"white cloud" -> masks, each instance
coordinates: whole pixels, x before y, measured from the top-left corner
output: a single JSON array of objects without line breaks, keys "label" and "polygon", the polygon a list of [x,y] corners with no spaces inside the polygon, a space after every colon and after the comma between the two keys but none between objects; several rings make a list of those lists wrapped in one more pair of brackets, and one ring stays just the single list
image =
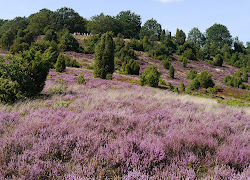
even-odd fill
[{"label": "white cloud", "polygon": [[156,0],[162,2],[162,3],[166,3],[177,2],[184,1],[182,0]]}]

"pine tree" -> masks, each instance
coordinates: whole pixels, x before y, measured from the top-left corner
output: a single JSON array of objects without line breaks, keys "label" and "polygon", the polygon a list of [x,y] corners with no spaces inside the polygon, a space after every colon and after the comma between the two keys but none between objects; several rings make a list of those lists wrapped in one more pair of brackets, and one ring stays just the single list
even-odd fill
[{"label": "pine tree", "polygon": [[106,79],[107,74],[113,74],[114,70],[114,44],[113,39],[110,32],[106,32],[108,33],[103,34],[100,41],[95,50],[95,57],[94,72],[94,76],[95,78],[99,78]]}]

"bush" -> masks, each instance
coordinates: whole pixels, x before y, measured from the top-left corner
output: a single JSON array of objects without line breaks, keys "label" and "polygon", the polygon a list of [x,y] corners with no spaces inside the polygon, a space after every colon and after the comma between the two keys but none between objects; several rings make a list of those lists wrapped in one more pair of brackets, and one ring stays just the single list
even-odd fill
[{"label": "bush", "polygon": [[122,65],[122,69],[123,73],[128,74],[135,75],[139,75],[140,67],[138,63],[132,59],[128,61],[125,61]]},{"label": "bush", "polygon": [[134,38],[132,38],[128,44],[128,46],[134,50],[139,51],[143,51],[143,46],[140,40],[138,40]]},{"label": "bush", "polygon": [[182,60],[182,65],[185,69],[187,67],[188,59],[184,57],[183,62]]},{"label": "bush", "polygon": [[78,51],[79,47],[79,44],[77,40],[68,32],[67,32],[61,37],[59,45],[59,49],[62,51]]},{"label": "bush", "polygon": [[187,59],[194,60],[196,59],[196,57],[192,49],[187,49],[187,51],[186,49],[182,55],[183,56],[187,58]]},{"label": "bush", "polygon": [[32,97],[38,95],[42,91],[50,68],[48,60],[44,60],[40,52],[36,52],[31,50],[29,51],[25,51],[21,54],[18,54],[8,59],[8,63],[0,62],[0,72],[1,76],[0,79],[1,83],[0,88],[0,101],[7,103],[12,103],[19,99],[27,97]]},{"label": "bush", "polygon": [[183,82],[182,82],[179,89],[181,92],[185,92],[185,86]]},{"label": "bush", "polygon": [[121,51],[116,52],[115,55],[120,61],[121,59],[121,62],[123,62],[127,61],[131,59],[136,59],[136,56],[134,51],[127,46],[124,47],[119,50]]},{"label": "bush", "polygon": [[217,94],[218,90],[219,89],[215,88],[210,87],[206,89],[206,92],[211,95],[213,95]]},{"label": "bush", "polygon": [[212,79],[212,75],[206,72],[207,71],[203,71],[193,79],[189,85],[189,89],[192,90],[198,89],[201,88],[205,88],[214,87],[215,84],[214,83]]},{"label": "bush", "polygon": [[197,76],[197,72],[196,71],[192,69],[193,70],[189,70],[191,71],[187,74],[187,78],[192,80]]},{"label": "bush", "polygon": [[94,77],[105,79],[107,76],[107,74],[113,74],[114,70],[114,44],[112,36],[109,32],[102,35],[101,40],[97,46],[95,52],[95,56],[94,73]]},{"label": "bush", "polygon": [[204,88],[214,87],[215,84],[214,83],[212,79],[212,75],[206,72],[207,71],[202,71],[197,77],[201,87]]},{"label": "bush", "polygon": [[222,66],[223,62],[223,58],[222,55],[218,54],[215,56],[215,59],[213,64],[216,66]]},{"label": "bush", "polygon": [[169,58],[165,59],[162,61],[162,64],[165,69],[169,69],[171,64],[171,59]]},{"label": "bush", "polygon": [[96,45],[97,45],[100,39],[100,34],[93,36],[91,36],[83,40],[84,48],[84,53],[87,54],[94,54]]},{"label": "bush", "polygon": [[227,75],[228,76],[225,76],[224,80],[224,84],[228,86],[231,86],[232,84],[232,80],[231,76]]},{"label": "bush", "polygon": [[249,71],[245,70],[243,72],[243,77],[242,81],[248,83],[248,72]]},{"label": "bush", "polygon": [[174,78],[175,72],[175,70],[173,66],[171,65],[170,64],[169,72],[170,78]]},{"label": "bush", "polygon": [[107,74],[106,76],[106,80],[112,80],[112,74]]},{"label": "bush", "polygon": [[170,84],[169,82],[169,89],[170,91],[174,91],[174,87],[171,82]]},{"label": "bush", "polygon": [[140,76],[141,80],[140,81],[142,86],[147,85],[151,86],[152,87],[157,87],[159,82],[160,74],[160,72],[158,71],[156,66],[150,65],[152,66],[148,66],[142,75]]},{"label": "bush", "polygon": [[69,57],[64,55],[59,55],[57,59],[57,61],[55,65],[56,72],[64,72],[66,68],[66,62],[65,64],[66,59],[70,58]]},{"label": "bush", "polygon": [[194,78],[190,83],[188,87],[189,90],[196,90],[200,88],[200,83],[198,79],[199,78]]},{"label": "bush", "polygon": [[52,29],[48,29],[45,34],[44,39],[47,41],[57,41],[57,36],[56,31]]},{"label": "bush", "polygon": [[165,80],[160,78],[159,81],[160,84],[162,85],[166,85],[166,84]]},{"label": "bush", "polygon": [[72,60],[68,57],[69,58],[65,58],[65,63],[66,67],[69,67],[80,68],[80,64],[74,59]]},{"label": "bush", "polygon": [[162,43],[160,44],[156,44],[153,49],[150,50],[148,54],[150,57],[155,58],[161,60],[166,59],[170,54],[170,52],[168,48]]},{"label": "bush", "polygon": [[82,74],[80,74],[77,79],[77,83],[80,84],[84,84],[85,82],[84,75]]}]

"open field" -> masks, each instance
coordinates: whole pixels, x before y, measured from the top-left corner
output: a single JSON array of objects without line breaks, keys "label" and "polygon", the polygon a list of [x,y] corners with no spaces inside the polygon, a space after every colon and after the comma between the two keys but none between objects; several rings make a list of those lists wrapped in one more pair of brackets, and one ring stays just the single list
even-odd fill
[{"label": "open field", "polygon": [[[249,130],[250,115],[248,108],[231,108],[221,104],[217,104],[214,100],[172,93],[165,90],[138,86],[122,81],[122,75],[114,74],[114,80],[110,81],[93,78],[90,70],[67,68],[66,73],[56,73],[53,69],[49,74],[43,94],[40,98],[17,103],[13,106],[5,105],[0,105],[0,178],[19,179],[106,179],[197,179],[218,179],[222,177],[226,179],[246,179],[250,176],[249,163],[250,159]],[[79,73],[84,73],[86,84],[80,86],[75,82]]]}]

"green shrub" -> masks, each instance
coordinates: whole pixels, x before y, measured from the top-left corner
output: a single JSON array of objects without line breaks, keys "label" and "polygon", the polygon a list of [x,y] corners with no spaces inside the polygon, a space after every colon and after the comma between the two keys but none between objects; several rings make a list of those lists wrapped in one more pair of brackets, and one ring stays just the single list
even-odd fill
[{"label": "green shrub", "polygon": [[48,92],[51,94],[63,94],[66,89],[64,85],[62,84],[58,84],[54,86],[54,87],[49,89]]},{"label": "green shrub", "polygon": [[162,64],[165,69],[169,69],[171,64],[171,58],[166,58],[168,59],[164,59],[162,62]]},{"label": "green shrub", "polygon": [[222,66],[223,62],[223,56],[219,54],[218,53],[215,57],[214,63],[212,63],[216,66]]},{"label": "green shrub", "polygon": [[169,72],[170,78],[174,78],[175,73],[175,69],[174,69],[173,65],[170,65]]},{"label": "green shrub", "polygon": [[140,67],[138,63],[132,59],[128,61],[125,61],[122,65],[122,69],[123,73],[128,74],[135,75],[139,75]]},{"label": "green shrub", "polygon": [[160,84],[162,85],[166,85],[166,84],[165,80],[160,78],[159,81]]},{"label": "green shrub", "polygon": [[139,51],[143,51],[143,45],[140,40],[138,40],[134,38],[132,38],[128,44],[128,46],[134,50]]},{"label": "green shrub", "polygon": [[55,101],[54,104],[54,108],[61,107],[67,108],[72,102],[70,101]]},{"label": "green shrub", "polygon": [[185,50],[183,54],[182,55],[182,56],[188,58],[186,59],[195,60],[196,58],[196,57],[192,49],[188,49],[186,50]]},{"label": "green shrub", "polygon": [[136,56],[134,50],[130,49],[129,46],[124,46],[124,47],[119,50],[121,51],[116,52],[115,55],[121,62],[129,61],[131,59],[136,59]]},{"label": "green shrub", "polygon": [[175,87],[174,90],[174,92],[179,93],[179,91],[178,87]]},{"label": "green shrub", "polygon": [[12,103],[19,99],[27,97],[29,98],[38,95],[42,91],[45,84],[46,78],[50,69],[48,61],[44,60],[40,52],[36,52],[32,50],[28,51],[25,51],[21,54],[16,55],[8,58],[8,63],[0,62],[0,72],[1,76],[0,78],[1,82],[0,89],[0,98],[1,102]]},{"label": "green shrub", "polygon": [[84,48],[84,53],[87,54],[94,54],[96,45],[97,45],[100,39],[101,35],[99,33],[98,35],[92,36],[89,37],[83,40]]},{"label": "green shrub", "polygon": [[45,34],[44,39],[47,41],[57,41],[57,36],[56,31],[52,29],[48,29]]},{"label": "green shrub", "polygon": [[249,71],[245,70],[243,72],[243,77],[242,81],[248,83],[248,72]]},{"label": "green shrub", "polygon": [[191,90],[195,90],[201,88],[205,88],[214,87],[215,84],[214,83],[212,79],[212,75],[206,72],[207,71],[203,71],[195,77],[191,82],[189,85],[189,89]]},{"label": "green shrub", "polygon": [[156,66],[151,66],[153,65],[149,66],[148,66],[144,72],[140,77],[141,79],[140,81],[142,86],[147,85],[151,86],[152,87],[157,87],[159,82],[160,74],[160,72],[158,71]]},{"label": "green shrub", "polygon": [[182,65],[185,69],[187,67],[188,59],[184,57],[183,62],[182,60]]},{"label": "green shrub", "polygon": [[187,78],[192,80],[197,76],[197,72],[196,71],[192,69],[193,70],[189,70],[191,71],[187,74]]},{"label": "green shrub", "polygon": [[64,61],[70,57],[63,55],[59,55],[57,59],[57,61],[55,65],[56,72],[64,72],[66,68],[66,62]]},{"label": "green shrub", "polygon": [[189,90],[196,90],[200,88],[200,83],[197,77],[193,79],[190,83],[188,87]]},{"label": "green shrub", "polygon": [[219,89],[215,88],[210,87],[206,89],[206,92],[211,95],[213,95],[217,94],[218,90]]},{"label": "green shrub", "polygon": [[232,80],[231,76],[227,75],[228,76],[225,76],[224,80],[224,84],[228,86],[231,86],[232,84]]},{"label": "green shrub", "polygon": [[202,71],[197,77],[201,87],[204,88],[214,87],[215,84],[214,83],[212,79],[212,75],[208,73],[206,72],[208,71]]},{"label": "green shrub", "polygon": [[78,42],[74,37],[73,35],[72,35],[68,32],[67,32],[61,37],[59,45],[59,49],[62,51],[78,51],[79,47],[79,43]]},{"label": "green shrub", "polygon": [[170,91],[174,91],[174,87],[171,82],[170,84],[169,82],[169,89]]},{"label": "green shrub", "polygon": [[111,33],[110,34],[109,32],[102,35],[101,40],[97,46],[95,52],[95,58],[94,73],[94,77],[105,79],[108,73],[109,74],[113,74],[114,70],[114,44],[113,39]]},{"label": "green shrub", "polygon": [[77,83],[80,84],[84,84],[85,82],[84,75],[82,74],[80,74],[77,79]]},{"label": "green shrub", "polygon": [[106,75],[106,80],[112,80],[112,73],[111,75],[110,73]]},{"label": "green shrub", "polygon": [[72,60],[68,57],[69,58],[65,58],[65,63],[66,67],[71,67],[80,68],[80,64],[74,59]]},{"label": "green shrub", "polygon": [[185,92],[185,86],[183,82],[182,82],[179,89],[181,92]]}]

